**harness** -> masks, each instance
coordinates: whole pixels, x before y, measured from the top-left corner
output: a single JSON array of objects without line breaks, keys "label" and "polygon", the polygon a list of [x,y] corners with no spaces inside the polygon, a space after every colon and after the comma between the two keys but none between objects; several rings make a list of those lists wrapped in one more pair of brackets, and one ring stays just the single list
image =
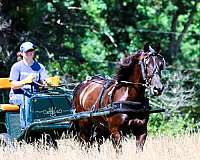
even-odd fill
[{"label": "harness", "polygon": [[[140,85],[145,88],[150,88],[150,84],[153,77],[154,76],[161,73],[158,66],[156,62],[156,56],[160,56],[162,59],[165,66],[165,62],[164,59],[161,55],[157,54],[156,53],[152,51],[152,53],[148,55],[148,59],[150,57],[152,57],[153,63],[153,71],[151,75],[147,77],[147,73],[146,75],[147,70],[146,59],[144,58],[138,62],[140,66],[141,69],[142,79],[144,83],[137,83],[126,81],[118,81],[114,79],[106,78],[98,76],[93,77],[93,78],[89,80],[92,80],[94,82],[100,83],[97,81],[95,81],[95,77],[96,78],[100,79],[99,78],[104,81],[100,91],[99,95],[97,99],[93,105],[92,107],[92,111],[96,111],[97,110],[96,106],[99,102],[99,108],[105,107],[103,106],[103,102],[105,95],[106,88],[107,90],[113,83],[113,85],[110,91],[108,92],[109,100],[110,107],[112,107],[113,102],[112,100],[114,92],[117,88],[118,86],[123,84],[134,87],[137,85]],[[142,102],[145,108],[147,108],[150,106],[146,103],[146,99],[148,99],[149,98],[145,98],[145,103]]]},{"label": "harness", "polygon": [[[105,94],[104,94],[106,90],[107,89],[113,84],[112,88],[111,89],[108,93],[109,99],[109,104],[110,106],[108,107],[112,107],[113,103],[112,99],[113,97],[114,92],[119,86],[123,84],[134,87],[136,85],[140,85],[146,88],[147,86],[146,84],[140,83],[136,83],[125,81],[118,81],[114,79],[103,79],[104,81],[100,91],[98,97],[95,102],[92,106],[91,110],[94,112],[97,111],[96,105],[99,103],[99,108],[104,108],[103,103],[103,99],[104,101]],[[93,80],[92,80],[93,82],[100,83],[100,82]]]},{"label": "harness", "polygon": [[91,109],[93,111],[97,110],[96,109],[96,105],[99,101],[99,104],[100,108],[101,108],[103,101],[104,98],[103,97],[105,90],[110,86],[111,82],[110,80],[106,78],[105,80],[104,78],[104,82],[100,91],[99,95],[97,99],[93,105]]}]

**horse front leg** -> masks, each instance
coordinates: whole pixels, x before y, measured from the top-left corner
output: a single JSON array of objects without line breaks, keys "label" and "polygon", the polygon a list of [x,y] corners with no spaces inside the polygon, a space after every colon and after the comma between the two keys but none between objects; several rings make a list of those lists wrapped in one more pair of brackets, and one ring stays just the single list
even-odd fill
[{"label": "horse front leg", "polygon": [[122,150],[122,146],[121,142],[122,136],[122,126],[124,125],[125,121],[127,118],[128,117],[127,114],[117,114],[115,115],[110,118],[109,119],[108,123],[109,125],[109,129],[111,136],[114,148],[116,149],[116,153],[120,153]]},{"label": "horse front leg", "polygon": [[145,143],[147,135],[147,132],[145,132],[141,134],[136,136],[136,150],[137,154],[138,152],[142,152],[143,151],[143,147]]},{"label": "horse front leg", "polygon": [[114,147],[116,151],[116,153],[121,153],[122,151],[121,139],[122,135],[121,136],[120,132],[118,128],[112,128],[111,131],[112,142]]},{"label": "horse front leg", "polygon": [[148,115],[147,117],[143,119],[139,119],[137,118],[130,121],[129,120],[129,125],[131,126],[133,134],[136,136],[136,152],[138,152],[143,151],[143,147],[145,143],[147,135],[147,129]]},{"label": "horse front leg", "polygon": [[84,119],[82,120],[80,120],[79,123],[79,138],[82,143],[85,143],[89,145],[89,144],[91,145],[92,143],[91,138],[91,134],[92,126],[89,121],[90,120]]}]

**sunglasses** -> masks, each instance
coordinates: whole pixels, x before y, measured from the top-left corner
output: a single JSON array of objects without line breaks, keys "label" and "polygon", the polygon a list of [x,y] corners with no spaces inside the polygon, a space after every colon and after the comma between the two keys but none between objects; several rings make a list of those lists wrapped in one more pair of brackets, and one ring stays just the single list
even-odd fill
[{"label": "sunglasses", "polygon": [[36,51],[33,49],[31,49],[29,50],[24,53],[28,53]]}]

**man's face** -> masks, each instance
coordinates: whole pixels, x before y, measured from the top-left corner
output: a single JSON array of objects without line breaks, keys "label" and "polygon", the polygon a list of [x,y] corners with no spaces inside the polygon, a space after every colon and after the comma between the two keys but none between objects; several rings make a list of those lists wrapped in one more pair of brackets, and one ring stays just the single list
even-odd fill
[{"label": "man's face", "polygon": [[33,59],[35,51],[34,49],[31,49],[29,50],[24,53],[23,52],[23,57],[28,60],[29,60]]}]

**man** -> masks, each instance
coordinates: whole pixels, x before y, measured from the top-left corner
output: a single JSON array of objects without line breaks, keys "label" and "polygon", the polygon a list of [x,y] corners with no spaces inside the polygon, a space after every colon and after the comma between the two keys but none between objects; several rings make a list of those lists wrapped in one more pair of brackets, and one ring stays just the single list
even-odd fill
[{"label": "man", "polygon": [[45,84],[45,80],[48,78],[46,69],[45,68],[41,63],[37,62],[34,60],[35,50],[36,49],[32,42],[23,42],[20,47],[20,51],[22,58],[23,59],[17,62],[11,67],[10,76],[9,78],[11,82],[11,90],[9,96],[10,103],[17,104],[20,106],[20,117],[21,129],[23,129],[29,126],[32,121],[31,113],[31,109],[29,103],[30,99],[31,98],[24,95],[24,90],[29,89],[31,89],[37,92],[38,86],[35,82],[43,84]]}]

